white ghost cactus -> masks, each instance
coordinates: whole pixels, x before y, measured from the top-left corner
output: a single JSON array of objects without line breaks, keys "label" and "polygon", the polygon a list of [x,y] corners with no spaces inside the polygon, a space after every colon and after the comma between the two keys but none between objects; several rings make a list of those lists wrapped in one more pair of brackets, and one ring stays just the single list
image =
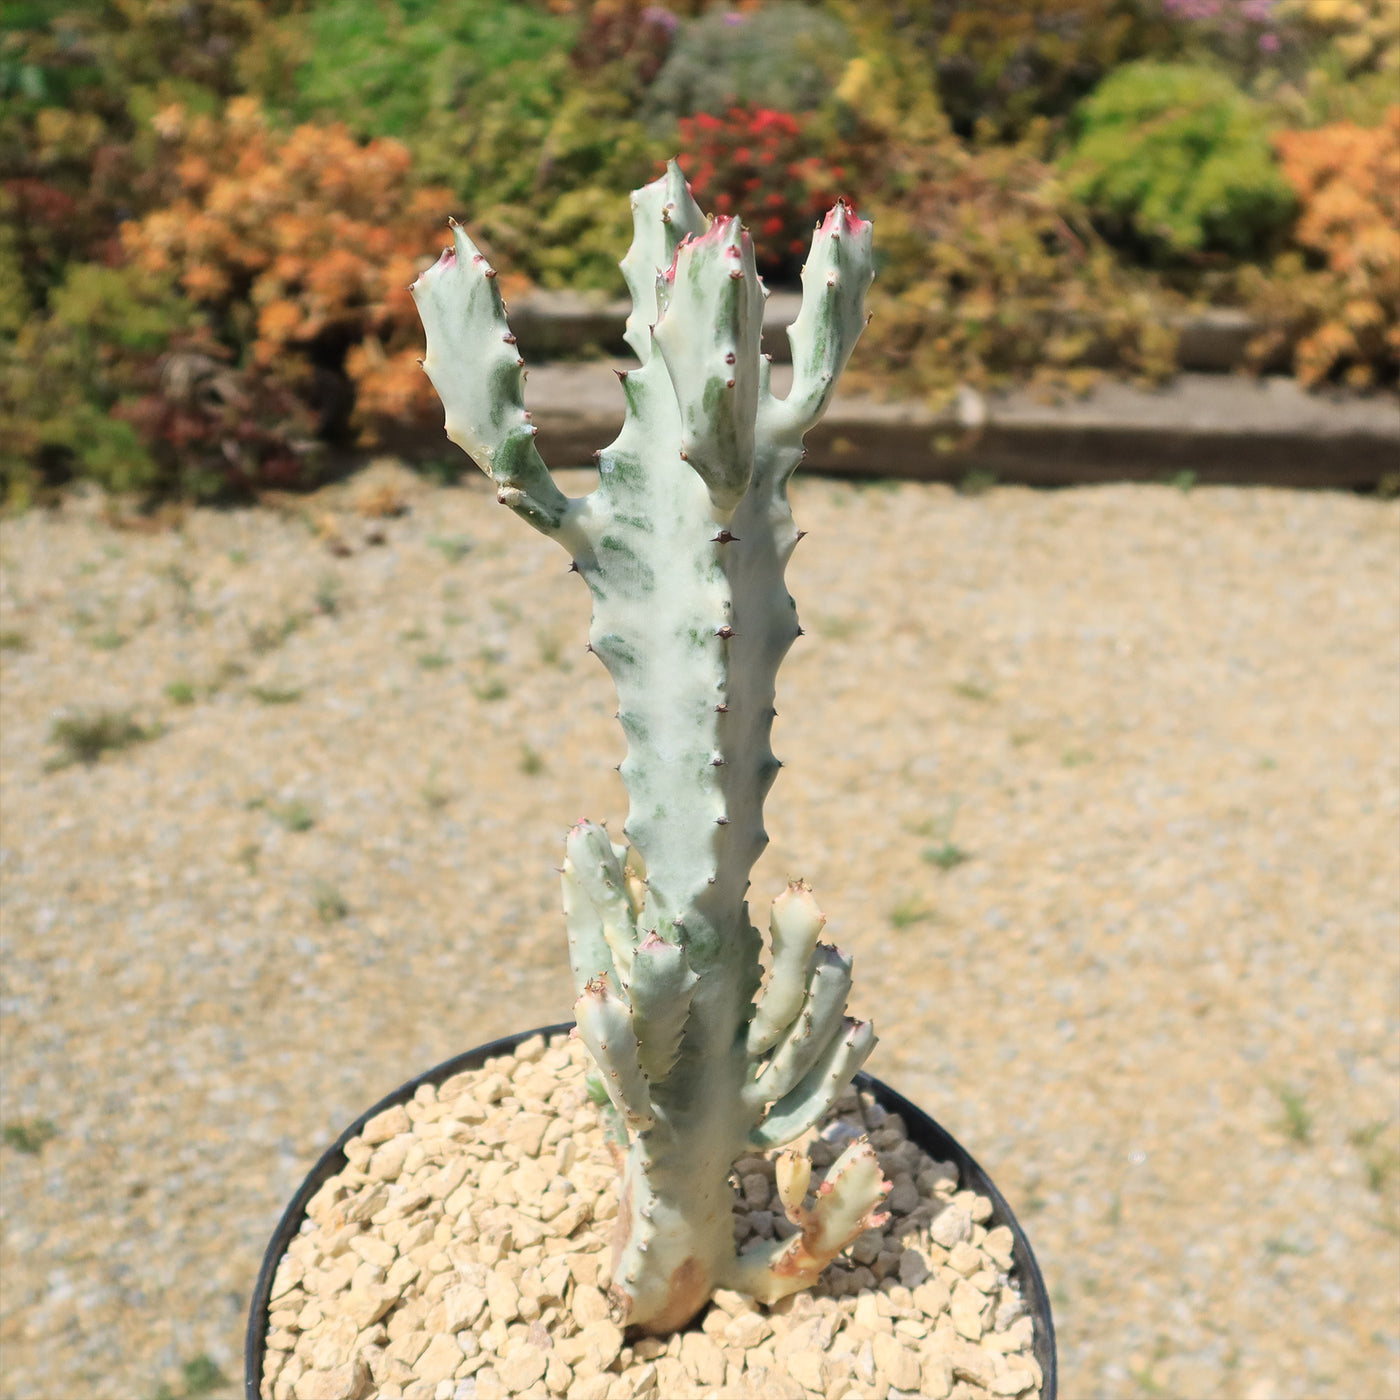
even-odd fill
[{"label": "white ghost cactus", "polygon": [[790,1151],[779,1160],[780,1194],[797,1233],[735,1251],[730,1170],[739,1156],[782,1146],[814,1127],[846,1088],[876,1041],[870,1024],[846,1016],[851,960],[818,939],[824,921],[806,884],[795,883],[774,901],[771,918],[772,974],[759,1001],[761,940],[745,903],[752,864],[767,843],[762,804],[780,766],[769,745],[777,667],[800,630],[783,571],[798,538],[785,489],[862,328],[871,270],[871,226],[842,201],[817,228],[803,274],[803,308],[790,330],[795,382],[785,398],[773,395],[760,341],[765,296],[748,234],[735,218],[705,219],[675,164],[632,197],[636,237],[621,265],[634,298],[626,335],[642,366],[622,375],[627,420],[615,443],[596,454],[600,480],[590,495],[571,500],[557,488],[539,454],[522,395],[524,374],[492,269],[458,225],[452,246],[412,287],[428,337],[424,366],[445,406],[447,433],[497,482],[498,499],[565,548],[593,594],[590,645],[615,679],[629,752],[620,768],[631,802],[624,832],[646,870],[643,884],[603,828],[583,821],[568,834],[562,880],[578,1025],[629,1140],[614,1249],[612,1297],[621,1319],[652,1333],[683,1327],[721,1285],[770,1302],[804,1286],[873,1222],[887,1186],[868,1142],[852,1143],[807,1205],[810,1163]]}]

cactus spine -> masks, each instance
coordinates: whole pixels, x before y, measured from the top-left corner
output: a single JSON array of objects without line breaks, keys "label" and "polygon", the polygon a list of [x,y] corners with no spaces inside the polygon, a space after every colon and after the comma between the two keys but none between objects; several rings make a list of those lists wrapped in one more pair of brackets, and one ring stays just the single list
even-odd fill
[{"label": "cactus spine", "polygon": [[769,746],[777,667],[800,630],[784,569],[797,540],[786,485],[864,324],[864,296],[871,279],[871,226],[840,202],[817,229],[803,274],[803,308],[790,330],[795,380],[787,397],[774,397],[760,343],[764,297],[749,236],[735,218],[704,219],[674,161],[662,177],[632,195],[635,238],[622,266],[634,300],[626,335],[642,366],[621,376],[627,415],[620,436],[598,455],[598,488],[578,500],[562,495],[539,455],[522,396],[523,372],[492,270],[464,231],[412,288],[428,338],[424,366],[445,406],[447,432],[497,483],[498,499],[566,548],[593,594],[590,645],[615,679],[629,752],[620,768],[631,801],[624,834],[645,865],[644,887],[625,866],[626,849],[589,821],[568,833],[562,881],[578,1026],[629,1137],[614,1255],[612,1299],[624,1320],[656,1333],[683,1326],[720,1285],[771,1301],[807,1284],[872,1221],[886,1187],[869,1144],[852,1144],[807,1207],[806,1157],[782,1158],[783,1199],[799,1233],[735,1254],[729,1170],[740,1155],[789,1143],[818,1122],[874,1047],[873,1028],[845,1015],[851,961],[818,939],[824,921],[806,885],[792,884],[771,909],[772,975],[759,1004],[761,940],[745,903],[751,866],[766,844],[762,804],[780,765]]}]

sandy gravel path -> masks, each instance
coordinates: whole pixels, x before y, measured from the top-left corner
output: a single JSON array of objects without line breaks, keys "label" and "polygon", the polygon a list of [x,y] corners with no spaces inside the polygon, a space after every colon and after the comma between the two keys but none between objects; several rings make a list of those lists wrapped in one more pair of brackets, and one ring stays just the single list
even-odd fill
[{"label": "sandy gravel path", "polygon": [[[925,1104],[990,1168],[1029,1231],[1056,1299],[1066,1397],[1362,1397],[1400,1393],[1400,506],[1338,495],[1132,487],[961,496],[936,486],[864,487],[807,479],[794,490],[803,542],[790,577],[807,630],[781,676],[776,747],[788,766],[768,802],[773,842],[755,877],[755,904],[804,874],[856,962],[855,1008],[879,1019],[874,1072]],[[236,1377],[246,1297],[271,1225],[304,1171],[345,1121],[409,1075],[480,1041],[567,1016],[569,994],[553,867],[568,823],[583,813],[621,823],[620,740],[608,678],[583,648],[587,596],[560,552],[499,510],[483,490],[408,487],[412,509],[364,546],[366,523],[347,509],[338,519],[350,555],[336,558],[296,512],[194,512],[177,532],[116,531],[84,500],[0,525],[3,830],[3,1272],[0,1395],[149,1398],[202,1354]],[[164,732],[100,759],[50,770],[54,717],[107,705]],[[368,482],[322,504],[349,506]]]}]

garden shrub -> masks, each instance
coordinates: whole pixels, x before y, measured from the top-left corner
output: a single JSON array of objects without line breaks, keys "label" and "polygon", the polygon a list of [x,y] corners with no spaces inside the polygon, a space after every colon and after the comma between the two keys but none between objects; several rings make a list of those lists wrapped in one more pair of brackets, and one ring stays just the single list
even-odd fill
[{"label": "garden shrub", "polygon": [[968,138],[980,128],[1007,141],[1021,137],[1035,116],[1061,117],[1115,65],[1171,46],[1171,27],[1148,0],[1019,0],[891,0],[880,6],[841,5],[842,12],[858,33],[870,25],[890,25],[902,45],[918,54],[956,133]]},{"label": "garden shrub", "polygon": [[281,21],[277,34],[295,58],[287,115],[294,121],[340,121],[360,136],[392,136],[412,143],[432,113],[448,110],[466,115],[491,101],[516,96],[527,102],[549,86],[540,68],[551,55],[571,48],[577,23],[523,3],[503,4],[488,0],[337,0]]},{"label": "garden shrub", "polygon": [[1118,69],[1074,112],[1075,139],[1063,162],[1069,191],[1089,209],[1105,234],[1160,260],[1178,260],[1213,252],[1250,259],[1268,252],[1292,219],[1294,195],[1275,163],[1264,109],[1241,92],[1226,75],[1210,67],[1139,62]]},{"label": "garden shrub", "polygon": [[1025,143],[972,149],[949,133],[889,147],[884,154],[888,182],[871,209],[879,227],[884,263],[871,294],[872,320],[861,345],[862,381],[869,386],[944,399],[960,382],[990,389],[1023,380],[1074,390],[1088,389],[1101,366],[1148,379],[1162,379],[1173,371],[1176,336],[1164,314],[1174,303],[1145,277],[1124,271],[1057,183],[1055,172],[1037,156],[1036,140],[1045,134],[1033,127]]},{"label": "garden shrub", "polygon": [[1279,133],[1276,143],[1285,173],[1297,193],[1300,212],[1292,237],[1303,251],[1283,254],[1267,275],[1257,271],[1247,282],[1257,309],[1272,325],[1255,348],[1256,359],[1265,363],[1287,348],[1297,377],[1309,386],[1337,376],[1356,387],[1395,381],[1400,371],[1400,105],[1395,105],[1380,125],[1368,128],[1344,122],[1314,130]]},{"label": "garden shrub", "polygon": [[644,111],[660,131],[669,118],[722,112],[737,104],[793,112],[812,111],[821,105],[840,76],[851,41],[845,25],[831,13],[789,0],[779,0],[749,12],[715,8],[679,28],[669,57],[646,95]]},{"label": "garden shrub", "polygon": [[681,21],[670,9],[641,0],[591,0],[569,55],[574,68],[589,81],[606,80],[614,89],[625,93],[634,102],[653,84],[671,52]]},{"label": "garden shrub", "polygon": [[839,194],[846,171],[823,157],[821,136],[812,129],[812,124],[791,114],[767,109],[735,106],[722,117],[704,113],[680,120],[680,164],[701,207],[719,214],[739,213],[752,233],[760,272],[783,277],[799,267],[811,241],[812,229]]},{"label": "garden shrub", "polygon": [[11,506],[31,500],[45,482],[80,474],[114,491],[208,499],[261,487],[303,485],[314,478],[318,455],[314,415],[289,384],[230,365],[231,352],[213,337],[203,316],[169,276],[132,267],[108,268],[76,264],[53,294],[48,314],[28,316],[12,345],[0,351],[0,426],[6,445],[3,463],[4,497]]},{"label": "garden shrub", "polygon": [[[408,149],[387,137],[360,145],[343,126],[302,125],[290,133],[275,131],[252,98],[231,101],[221,121],[171,108],[158,119],[182,192],[170,205],[122,227],[122,245],[136,267],[176,277],[185,295],[207,312],[218,335],[265,378],[309,391],[314,369],[347,374],[355,389],[354,420],[363,429],[379,418],[408,419],[432,414],[432,395],[416,362],[422,348],[418,320],[407,289],[442,240],[452,198],[442,187],[415,187]],[[344,415],[323,404],[321,428],[334,433]]]}]

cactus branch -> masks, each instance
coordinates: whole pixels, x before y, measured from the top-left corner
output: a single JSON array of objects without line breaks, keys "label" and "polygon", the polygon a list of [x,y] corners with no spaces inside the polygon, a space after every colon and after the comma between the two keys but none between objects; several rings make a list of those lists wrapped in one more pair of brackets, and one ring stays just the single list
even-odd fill
[{"label": "cactus branch", "polygon": [[634,299],[626,336],[642,364],[619,375],[626,416],[617,439],[597,453],[597,489],[574,501],[559,491],[538,453],[522,393],[523,369],[490,266],[457,225],[453,245],[413,286],[429,342],[425,367],[445,404],[447,432],[495,479],[500,499],[566,548],[593,596],[589,646],[613,676],[627,752],[619,768],[628,793],[627,849],[588,821],[569,832],[561,875],[578,1025],[629,1139],[623,1175],[610,1290],[620,1318],[653,1333],[684,1326],[722,1281],[772,1299],[806,1283],[870,1219],[883,1184],[868,1152],[846,1155],[807,1209],[801,1160],[782,1167],[783,1195],[800,1235],[735,1259],[729,1169],[742,1153],[791,1142],[829,1109],[875,1044],[871,1025],[846,1017],[851,962],[818,939],[824,921],[806,885],[795,883],[773,903],[771,976],[758,1008],[762,938],[749,919],[749,873],[767,843],[763,804],[781,765],[770,747],[777,669],[800,629],[783,573],[797,538],[786,487],[863,324],[863,297],[871,278],[870,225],[841,203],[816,230],[804,274],[803,308],[791,330],[795,383],[785,399],[774,398],[759,341],[765,296],[748,234],[734,218],[704,219],[675,163],[632,198],[634,237],[622,267]]},{"label": "cactus branch", "polygon": [[806,1158],[792,1152],[781,1155],[778,1168],[779,1188],[787,1216],[800,1230],[791,1238],[763,1242],[738,1256],[726,1285],[749,1294],[762,1303],[772,1303],[815,1282],[823,1269],[865,1230],[883,1224],[888,1217],[876,1211],[891,1183],[883,1179],[877,1156],[865,1138],[853,1142],[834,1163],[809,1209],[802,1204],[811,1170]]}]

